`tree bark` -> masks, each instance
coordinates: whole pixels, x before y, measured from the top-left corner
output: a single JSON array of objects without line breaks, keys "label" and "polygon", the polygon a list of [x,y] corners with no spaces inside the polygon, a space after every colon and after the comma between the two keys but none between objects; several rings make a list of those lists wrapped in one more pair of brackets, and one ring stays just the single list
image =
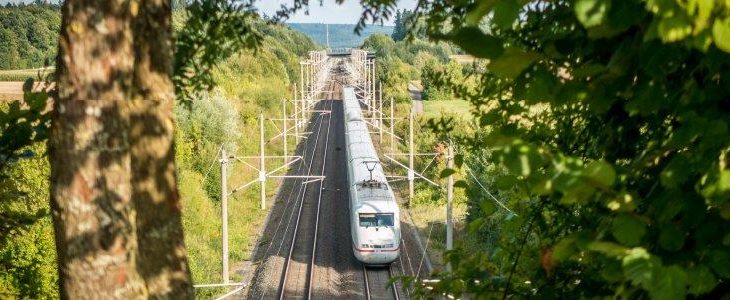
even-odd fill
[{"label": "tree bark", "polygon": [[49,141],[49,157],[51,164],[51,197],[58,255],[61,297],[75,299],[181,298],[192,298],[193,293],[183,240],[180,206],[176,183],[173,144],[173,115],[174,93],[170,78],[172,67],[172,42],[169,1],[160,0],[66,0],[63,5],[56,78],[58,82]]},{"label": "tree bark", "polygon": [[137,210],[140,272],[148,285],[150,298],[183,298],[193,295],[183,236],[180,201],[176,184],[176,170],[174,162],[174,87],[171,79],[173,67],[173,43],[171,27],[171,7],[169,1],[157,0],[141,0],[138,15],[134,24],[135,37],[134,104],[131,111],[131,125],[130,137],[132,141],[133,201]]}]

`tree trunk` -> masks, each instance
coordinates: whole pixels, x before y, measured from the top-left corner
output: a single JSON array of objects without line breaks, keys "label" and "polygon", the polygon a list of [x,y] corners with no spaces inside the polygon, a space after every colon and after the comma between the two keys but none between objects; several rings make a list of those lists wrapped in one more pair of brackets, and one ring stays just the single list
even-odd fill
[{"label": "tree trunk", "polygon": [[134,24],[135,37],[134,104],[131,111],[132,171],[133,202],[137,210],[137,230],[139,245],[139,271],[146,281],[151,298],[183,298],[193,294],[184,244],[179,196],[176,184],[176,170],[174,162],[174,124],[173,120],[174,88],[171,78],[173,67],[173,46],[171,26],[171,7],[169,1],[157,0],[140,0],[139,14]]},{"label": "tree trunk", "polygon": [[66,0],[62,9],[63,16],[56,73],[58,93],[55,98],[49,142],[49,157],[51,164],[51,197],[58,255],[61,294],[63,298],[82,299],[172,298],[192,298],[193,294],[183,241],[180,211],[176,182],[173,149],[173,88],[171,82],[172,42],[170,24],[170,7],[168,1],[124,0]]}]

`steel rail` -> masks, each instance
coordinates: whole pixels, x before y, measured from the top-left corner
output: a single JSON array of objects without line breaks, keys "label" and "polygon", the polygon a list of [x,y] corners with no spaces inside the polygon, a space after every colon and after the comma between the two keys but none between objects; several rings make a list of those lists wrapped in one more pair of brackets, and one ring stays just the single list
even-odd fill
[{"label": "steel rail", "polygon": [[[294,229],[293,230],[293,234],[283,273],[280,290],[279,297],[280,300],[285,298],[287,282],[292,258],[299,231],[299,225],[301,221],[301,217],[308,187],[308,185],[304,185],[304,190],[302,194],[302,198],[300,202]],[[322,122],[320,122],[320,126],[317,131],[317,135],[314,142],[314,148],[311,161],[310,162],[308,170],[308,175],[311,175],[311,169],[315,160],[316,150],[319,145],[319,139],[321,135],[321,126]],[[328,119],[328,132],[331,125],[331,114]],[[308,288],[307,286],[308,291],[312,282],[307,282]],[[307,266],[308,273],[311,266]],[[318,206],[317,217],[319,213],[319,208]],[[316,246],[316,239],[315,244]]]},{"label": "steel rail", "polygon": [[[288,253],[283,272],[282,277],[279,295],[279,299],[284,299],[285,292],[290,264],[298,234],[299,222],[300,224],[302,211],[308,185],[304,185],[303,191],[301,194],[301,199],[299,202],[299,207],[295,223],[294,222],[295,226],[293,230],[293,234]],[[308,169],[308,175],[310,175],[313,164],[315,160],[313,156],[316,156],[316,150],[319,143],[318,143],[321,132],[321,121],[320,123],[314,143],[314,147]]]},{"label": "steel rail", "polygon": [[[310,265],[308,267],[309,272],[308,276],[307,299],[311,299],[312,289],[312,282],[313,278],[316,255],[317,242],[319,225],[320,215],[320,211],[322,196],[322,192],[324,184],[325,178],[320,181],[320,186],[317,204],[315,227],[313,241],[313,245]],[[324,176],[325,169],[327,160],[327,153],[329,142],[331,123],[332,118],[330,113],[328,120],[327,132],[326,134],[324,152],[323,161],[320,176]],[[330,105],[330,111],[332,107],[333,100],[328,100]]]},{"label": "steel rail", "polygon": [[371,300],[370,288],[369,284],[369,280],[367,274],[367,269],[365,265],[364,264],[362,265],[363,269],[363,273],[365,285],[365,295],[367,300]]},{"label": "steel rail", "polygon": [[[290,206],[290,203],[295,206],[299,201],[299,196],[304,186],[300,184],[297,189],[297,197],[295,201],[290,201],[294,195],[295,188],[290,189],[285,206],[283,210],[281,219],[278,222],[273,234],[272,241],[280,231],[279,229],[286,218],[285,217],[286,212]],[[296,173],[300,173],[302,171],[302,167],[306,166],[306,157],[311,139],[305,139],[302,150],[303,151],[302,160],[303,163],[297,164],[297,168]],[[293,208],[287,221],[286,226],[283,232],[282,238],[277,251],[276,250],[277,255],[280,253],[284,243],[286,234],[289,230],[293,215],[294,210]],[[262,257],[268,257],[274,243],[270,243]],[[321,114],[319,118],[314,122],[318,128],[318,133],[321,126]],[[266,288],[262,292],[261,300],[266,296]],[[316,147],[314,147],[311,152],[311,156],[314,156],[316,151]],[[311,174],[311,162],[310,166],[307,170],[307,175]],[[303,181],[303,179],[299,180],[295,179],[295,181]]]},{"label": "steel rail", "polygon": [[[398,300],[400,299],[397,286],[394,280],[391,283],[391,288],[395,299]],[[392,273],[392,266],[391,264],[388,268],[388,275],[390,281],[393,278]]]}]

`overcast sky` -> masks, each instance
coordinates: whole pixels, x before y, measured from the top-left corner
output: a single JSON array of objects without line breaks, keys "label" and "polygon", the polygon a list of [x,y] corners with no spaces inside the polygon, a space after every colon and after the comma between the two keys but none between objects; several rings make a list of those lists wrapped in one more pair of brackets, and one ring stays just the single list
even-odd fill
[{"label": "overcast sky", "polygon": [[[345,0],[343,4],[337,5],[335,0],[323,0],[323,5],[319,6],[319,0],[310,0],[310,5],[309,16],[302,11],[291,17],[288,22],[309,23],[353,24],[357,22],[362,12],[362,8],[359,0]],[[272,15],[280,8],[281,4],[291,4],[293,0],[258,0],[256,5],[263,14]],[[417,0],[398,0],[398,9],[411,9],[415,8]],[[11,2],[17,3],[22,1],[25,2],[32,2],[32,0],[0,0],[0,4]],[[384,25],[392,25],[394,20],[387,20]]]}]

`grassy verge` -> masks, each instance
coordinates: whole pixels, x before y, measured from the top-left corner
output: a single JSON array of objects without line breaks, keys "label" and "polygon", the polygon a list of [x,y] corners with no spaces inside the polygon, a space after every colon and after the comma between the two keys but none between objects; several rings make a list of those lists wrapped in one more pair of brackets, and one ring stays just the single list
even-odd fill
[{"label": "grassy verge", "polygon": [[429,101],[423,101],[424,107],[424,111],[425,117],[430,118],[435,118],[439,117],[443,114],[455,115],[460,117],[471,118],[470,108],[471,107],[468,101],[462,100],[433,100]]}]

